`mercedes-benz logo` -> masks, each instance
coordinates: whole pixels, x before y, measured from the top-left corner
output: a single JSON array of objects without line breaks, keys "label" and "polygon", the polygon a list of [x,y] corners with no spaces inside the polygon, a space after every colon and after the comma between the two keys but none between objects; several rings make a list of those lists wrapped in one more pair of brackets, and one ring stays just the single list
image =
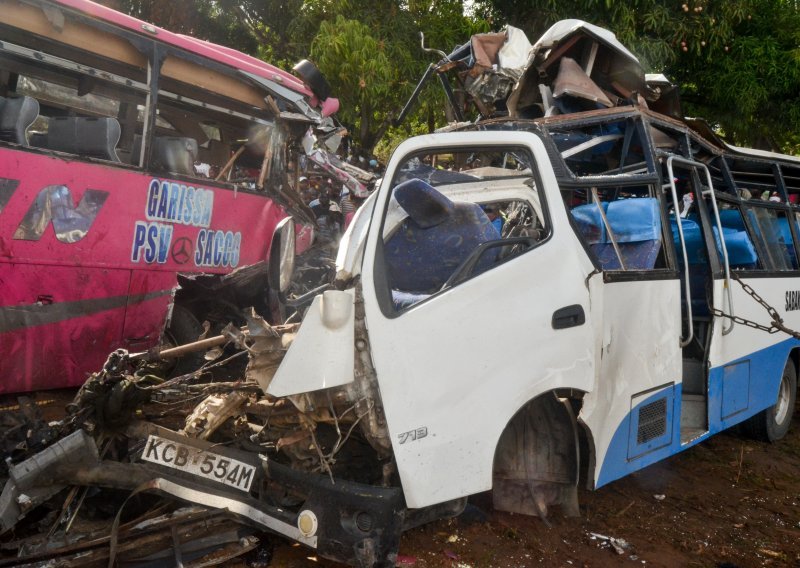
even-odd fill
[{"label": "mercedes-benz logo", "polygon": [[190,260],[193,247],[193,244],[191,239],[187,237],[179,237],[173,244],[171,250],[171,256],[174,262],[181,264],[185,264]]}]

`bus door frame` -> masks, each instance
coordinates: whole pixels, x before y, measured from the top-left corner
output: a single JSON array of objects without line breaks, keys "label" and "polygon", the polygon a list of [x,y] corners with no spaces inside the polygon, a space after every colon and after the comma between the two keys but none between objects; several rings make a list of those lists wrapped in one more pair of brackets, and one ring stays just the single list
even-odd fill
[{"label": "bus door frame", "polygon": [[[718,233],[718,240],[722,251],[725,293],[723,297],[723,302],[727,301],[723,308],[724,313],[733,315],[733,302],[729,259],[726,245],[723,236],[723,230],[711,176],[707,166],[703,163],[677,156],[671,155],[667,160],[668,184],[675,208],[675,214],[682,251],[684,267],[684,283],[687,307],[687,320],[688,329],[686,337],[680,337],[681,348],[685,347],[692,341],[694,333],[692,318],[693,318],[691,300],[690,277],[687,253],[675,183],[674,169],[673,164],[677,163],[690,169],[696,175],[700,169],[705,173],[707,186],[701,190],[700,179],[694,179],[693,188],[695,199],[699,200],[705,197],[709,197],[712,205],[714,220]],[[734,321],[730,318],[728,327],[723,322],[722,334],[727,336],[733,329]],[[716,299],[712,297],[712,305]]]}]

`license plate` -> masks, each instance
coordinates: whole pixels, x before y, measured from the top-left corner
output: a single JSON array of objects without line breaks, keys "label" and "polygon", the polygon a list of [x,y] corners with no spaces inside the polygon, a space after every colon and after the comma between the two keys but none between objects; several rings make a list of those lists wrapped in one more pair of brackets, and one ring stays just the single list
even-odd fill
[{"label": "license plate", "polygon": [[235,459],[227,457],[154,435],[149,435],[142,457],[143,460],[185,472],[221,483],[248,492],[253,482],[255,475],[255,467]]}]

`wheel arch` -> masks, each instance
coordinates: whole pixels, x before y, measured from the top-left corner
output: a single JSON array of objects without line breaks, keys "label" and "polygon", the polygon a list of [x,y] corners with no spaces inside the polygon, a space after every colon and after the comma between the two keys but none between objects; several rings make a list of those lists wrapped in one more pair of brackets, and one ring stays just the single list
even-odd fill
[{"label": "wheel arch", "polygon": [[577,486],[583,476],[591,484],[594,459],[594,444],[590,429],[579,418],[584,391],[575,389],[553,389],[541,393],[520,405],[508,421],[496,440],[492,466],[492,482],[494,507],[501,510],[545,517],[549,506],[559,504],[566,515],[578,515]]},{"label": "wheel arch", "polygon": [[794,364],[796,372],[795,380],[797,385],[800,374],[800,345],[797,345],[790,350],[788,357]]}]

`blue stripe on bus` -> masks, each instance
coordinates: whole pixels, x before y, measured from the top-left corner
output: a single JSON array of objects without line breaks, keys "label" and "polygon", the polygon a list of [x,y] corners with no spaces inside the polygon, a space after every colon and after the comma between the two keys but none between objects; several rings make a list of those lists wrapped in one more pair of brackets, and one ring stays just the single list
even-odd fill
[{"label": "blue stripe on bus", "polygon": [[[778,387],[785,363],[791,349],[800,345],[800,341],[790,338],[774,345],[712,369],[709,377],[708,402],[709,431],[682,445],[680,435],[681,399],[682,387],[680,383],[655,392],[634,407],[617,428],[608,449],[595,484],[597,488],[695,445],[711,436],[739,423],[773,405],[777,397]],[[633,429],[641,408],[665,397],[672,400],[671,424],[667,424],[671,434],[667,443],[643,454],[631,457],[631,449],[636,447],[636,433]],[[742,363],[749,364],[749,379],[743,372],[748,366],[741,367]]]}]

